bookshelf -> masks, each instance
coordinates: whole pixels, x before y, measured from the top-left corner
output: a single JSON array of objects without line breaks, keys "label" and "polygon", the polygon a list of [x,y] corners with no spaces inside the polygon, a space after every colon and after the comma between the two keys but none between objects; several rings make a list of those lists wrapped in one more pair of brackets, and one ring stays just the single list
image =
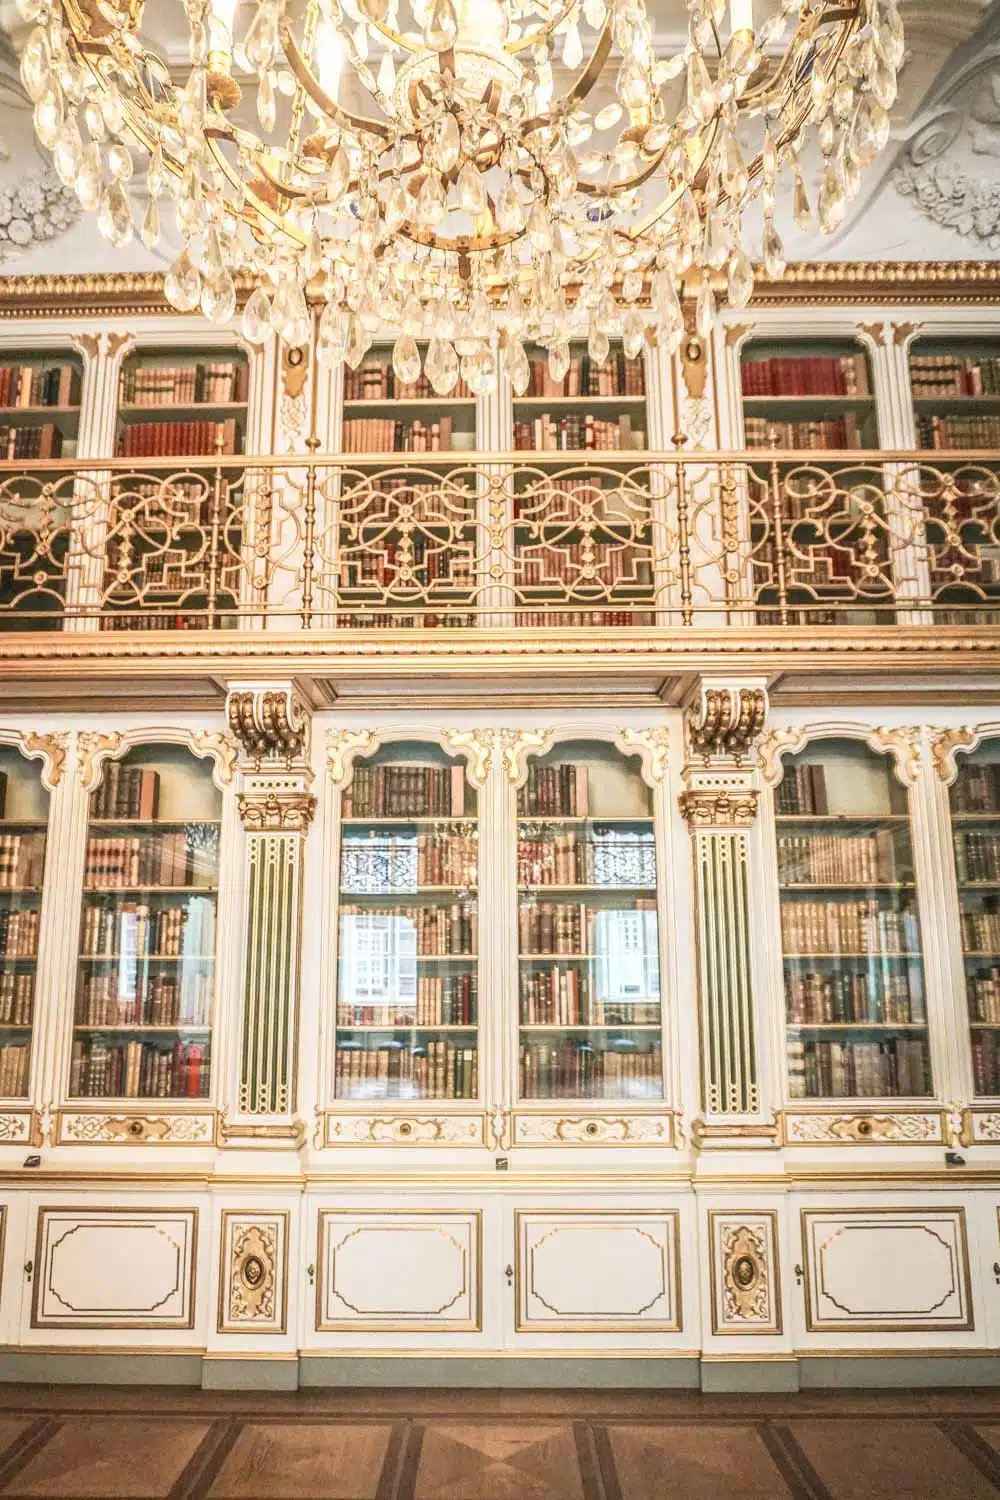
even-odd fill
[{"label": "bookshelf", "polygon": [[36,977],[39,953],[40,913],[47,845],[48,795],[42,784],[40,766],[24,759],[14,747],[0,747],[0,1098],[23,1098],[28,1096],[36,1002]]},{"label": "bookshelf", "polygon": [[957,757],[957,776],[949,791],[955,866],[959,901],[966,1004],[970,1036],[975,1096],[1000,1097],[1000,740],[988,740],[971,754]]},{"label": "bookshelf", "polygon": [[[64,349],[23,353],[0,362],[0,459],[6,462],[69,459],[76,457],[81,413],[82,360],[74,350]],[[0,554],[0,615],[20,631],[30,627],[25,615],[36,615],[30,626],[41,630],[55,628],[65,600],[63,572],[69,539],[62,531],[52,540],[51,559],[41,570],[53,574],[51,592],[45,593],[31,587],[36,567],[36,528],[45,524],[58,526],[59,501],[43,515],[39,492],[42,474],[36,470],[29,479],[17,475],[5,476],[0,482],[9,501],[3,507],[4,544]],[[55,482],[65,487],[71,481],[51,475]]]},{"label": "bookshelf", "polygon": [[[799,449],[817,454],[808,466],[783,464],[783,528],[786,553],[785,568],[791,624],[859,624],[892,621],[885,609],[865,608],[865,597],[857,598],[847,580],[858,577],[857,555],[885,564],[885,529],[865,524],[866,507],[881,489],[881,478],[868,468],[848,469],[822,455],[852,449],[877,448],[879,440],[876,401],[868,353],[859,343],[846,338],[750,339],[742,348],[740,371],[744,441],[747,449]],[[762,464],[750,477],[751,590],[764,610],[776,604],[777,550],[767,465]],[[837,465],[836,494],[823,476],[824,464]],[[875,575],[869,589],[873,596],[890,597],[880,577]]]},{"label": "bookshelf", "polygon": [[[226,470],[217,500],[215,478],[215,460],[245,452],[248,407],[249,367],[245,353],[234,345],[215,348],[134,349],[122,364],[117,407],[116,456],[133,461],[136,471],[113,478],[104,588],[108,613],[102,620],[103,629],[204,628],[215,621],[208,616],[213,534],[218,527],[215,610],[236,607],[242,543],[242,471]],[[176,477],[160,468],[142,473],[143,459],[178,458]],[[124,566],[129,582],[117,583],[118,570]]]},{"label": "bookshelf", "polygon": [[570,344],[570,366],[561,381],[549,373],[547,350],[537,344],[526,347],[531,379],[524,394],[513,398],[513,444],[519,453],[566,453],[566,462],[527,468],[515,481],[516,623],[530,627],[547,625],[627,627],[651,623],[654,594],[648,471],[638,471],[625,481],[622,470],[634,467],[636,455],[647,448],[646,378],[643,358],[627,359],[620,341],[614,341],[603,365],[591,360],[585,342]]},{"label": "bookshelf", "polygon": [[910,343],[909,372],[917,447],[932,453],[935,470],[944,470],[946,490],[937,472],[921,469],[919,483],[925,502],[927,540],[931,549],[931,591],[939,604],[955,606],[938,614],[941,623],[993,624],[1000,593],[1000,553],[992,520],[995,507],[996,477],[982,466],[948,459],[949,452],[958,449],[1000,449],[1000,339],[920,338]]},{"label": "bookshelf", "polygon": [[894,776],[890,760],[853,740],[823,739],[788,759],[774,798],[784,979],[789,1090],[791,1098],[925,1097],[931,1093],[930,1055],[912,840],[906,791]]},{"label": "bookshelf", "polygon": [[[477,582],[477,484],[471,469],[449,477],[448,469],[460,469],[461,455],[477,448],[477,400],[461,377],[447,396],[437,396],[423,371],[413,383],[400,383],[393,370],[391,345],[375,345],[355,371],[345,367],[341,444],[343,454],[386,455],[385,467],[368,463],[343,477],[340,492],[337,579],[340,626],[358,628],[466,626],[474,623],[467,606]],[[419,345],[422,362],[428,347]]]},{"label": "bookshelf", "polygon": [[342,800],[335,1091],[338,1100],[466,1100],[479,1098],[478,996],[479,896],[478,792],[467,781],[464,763],[429,742],[395,742],[357,763]]},{"label": "bookshelf", "polygon": [[565,741],[529,764],[528,779],[517,795],[519,1093],[522,1100],[650,1100],[663,1098],[662,1021],[659,975],[656,860],[651,792],[642,780],[636,761],[598,741]]},{"label": "bookshelf", "polygon": [[102,782],[90,797],[69,1093],[73,1099],[139,1098],[204,1099],[210,1094],[221,797],[212,780],[210,764],[173,745],[143,745],[105,766]]}]

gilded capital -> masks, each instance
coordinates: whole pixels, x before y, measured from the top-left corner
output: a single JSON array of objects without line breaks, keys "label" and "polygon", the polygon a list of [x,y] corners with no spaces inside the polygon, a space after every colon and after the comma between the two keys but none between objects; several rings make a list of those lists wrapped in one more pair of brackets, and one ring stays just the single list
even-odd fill
[{"label": "gilded capital", "polygon": [[250,833],[273,832],[307,832],[315,813],[316,798],[307,792],[263,790],[237,796],[239,812],[244,828]]},{"label": "gilded capital", "polygon": [[698,788],[685,791],[679,797],[680,809],[692,832],[716,828],[748,827],[752,825],[756,816],[758,804],[758,793],[753,789]]}]

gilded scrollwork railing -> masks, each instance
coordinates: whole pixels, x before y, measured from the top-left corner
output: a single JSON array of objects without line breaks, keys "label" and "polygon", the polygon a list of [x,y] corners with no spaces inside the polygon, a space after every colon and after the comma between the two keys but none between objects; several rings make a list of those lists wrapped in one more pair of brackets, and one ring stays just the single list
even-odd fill
[{"label": "gilded scrollwork railing", "polygon": [[416,629],[494,626],[612,630],[640,627],[1000,623],[1000,455],[980,453],[767,452],[324,455],[171,460],[2,463],[0,467],[0,630]]}]

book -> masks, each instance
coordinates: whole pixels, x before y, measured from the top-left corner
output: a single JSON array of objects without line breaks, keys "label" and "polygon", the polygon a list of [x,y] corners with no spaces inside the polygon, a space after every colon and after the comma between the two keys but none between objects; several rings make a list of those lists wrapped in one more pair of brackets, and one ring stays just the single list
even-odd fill
[{"label": "book", "polygon": [[210,1081],[209,1049],[207,1043],[177,1040],[165,1047],[162,1042],[143,1041],[138,1038],[122,1041],[77,1037],[72,1044],[69,1096],[79,1098],[159,1098],[208,1097]]},{"label": "book", "polygon": [[751,397],[821,395],[868,397],[871,393],[866,355],[860,351],[854,354],[834,356],[791,356],[787,355],[758,358],[748,351],[741,364],[742,395]]},{"label": "book", "polygon": [[444,766],[408,762],[399,764],[357,765],[350,783],[344,790],[341,809],[343,817],[381,818],[431,817],[440,816],[463,817],[465,813],[466,780],[464,768],[459,764]]},{"label": "book", "polygon": [[245,360],[223,360],[190,362],[172,367],[131,361],[126,365],[121,374],[120,397],[122,404],[153,407],[213,404],[245,403],[248,398],[249,366]]},{"label": "book", "polygon": [[775,790],[775,809],[778,816],[812,814],[823,816],[828,813],[825,773],[824,765],[813,763],[785,764],[783,778]]},{"label": "book", "polygon": [[589,414],[570,414],[556,418],[544,412],[530,421],[514,421],[514,450],[527,451],[600,450],[604,451],[643,450],[646,445],[645,426],[633,425],[632,418],[626,414],[611,420]]},{"label": "book", "polygon": [[644,1039],[641,1045],[632,1040],[611,1039],[606,1046],[600,1046],[591,1038],[563,1037],[558,1039],[536,1038],[521,1041],[519,1056],[520,1096],[526,1099],[551,1098],[584,1099],[618,1098],[637,1099],[661,1098],[663,1093],[661,1044],[659,1038]]},{"label": "book", "polygon": [[80,398],[80,384],[79,373],[75,367],[64,362],[50,365],[8,365],[0,366],[0,408],[22,408],[43,407],[66,408],[78,406]]},{"label": "book", "polygon": [[211,457],[232,455],[240,451],[242,440],[242,428],[233,417],[220,422],[206,421],[126,423],[119,432],[117,456],[130,458],[151,457],[191,456]]},{"label": "book", "polygon": [[529,763],[527,780],[517,793],[518,815],[522,817],[549,816],[587,817],[589,813],[589,770],[586,765],[565,763],[557,766],[543,766],[533,761]]},{"label": "book", "polygon": [[592,360],[587,352],[571,352],[569,368],[562,380],[555,380],[550,373],[547,354],[533,353],[528,354],[529,380],[525,395],[535,397],[618,396],[645,396],[645,370],[642,358],[628,359],[620,347],[613,350],[601,365]]},{"label": "book", "polygon": [[913,394],[916,399],[928,399],[953,397],[960,398],[1000,395],[1000,356],[963,356],[946,353],[925,353],[913,352],[910,357],[910,377]]},{"label": "book", "polygon": [[94,821],[126,819],[146,821],[154,820],[158,815],[160,780],[159,774],[154,768],[122,765],[121,761],[111,760],[106,765],[101,783],[91,795],[90,817]]},{"label": "book", "polygon": [[397,379],[391,361],[391,351],[366,357],[355,371],[345,366],[344,377],[344,400],[348,402],[357,401],[404,400],[452,401],[458,399],[471,399],[472,392],[463,378],[459,377],[453,389],[444,397],[438,396],[423,370],[416,381],[408,384]]},{"label": "book", "polygon": [[339,1042],[335,1071],[335,1092],[339,1099],[364,1098],[476,1098],[479,1092],[478,1073],[478,1052],[475,1046],[464,1042],[431,1038],[417,1042],[381,1039],[369,1047],[356,1040]]},{"label": "book", "polygon": [[342,423],[342,449],[343,453],[391,452],[425,452],[448,451],[452,450],[452,417],[443,414],[432,422],[426,423],[418,419],[406,422],[385,418],[349,418]]},{"label": "book", "polygon": [[842,1040],[798,1040],[792,1058],[795,1066],[788,1069],[791,1097],[810,1098],[903,1097],[924,1097],[931,1093],[930,1061],[927,1043],[923,1038],[888,1037],[879,1039],[853,1038]]}]

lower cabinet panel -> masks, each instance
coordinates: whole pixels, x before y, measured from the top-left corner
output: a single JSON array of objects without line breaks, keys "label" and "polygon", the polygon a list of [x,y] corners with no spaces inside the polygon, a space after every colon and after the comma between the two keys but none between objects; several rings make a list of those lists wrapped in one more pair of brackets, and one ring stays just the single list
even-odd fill
[{"label": "lower cabinet panel", "polygon": [[164,1210],[103,1206],[66,1208],[43,1206],[38,1208],[31,1317],[31,1327],[37,1329],[185,1329],[194,1327],[198,1209]]},{"label": "lower cabinet panel", "polygon": [[482,1328],[482,1225],[480,1212],[425,1209],[410,1211],[320,1210],[316,1324],[318,1331],[477,1332]]},{"label": "lower cabinet panel", "polygon": [[805,1326],[809,1333],[883,1331],[888,1334],[972,1330],[973,1319],[965,1207],[849,1208],[826,1211],[803,1208],[801,1215],[806,1274]]},{"label": "lower cabinet panel", "polygon": [[518,1332],[677,1332],[681,1326],[679,1227],[677,1211],[524,1210],[516,1212],[516,1328]]}]

